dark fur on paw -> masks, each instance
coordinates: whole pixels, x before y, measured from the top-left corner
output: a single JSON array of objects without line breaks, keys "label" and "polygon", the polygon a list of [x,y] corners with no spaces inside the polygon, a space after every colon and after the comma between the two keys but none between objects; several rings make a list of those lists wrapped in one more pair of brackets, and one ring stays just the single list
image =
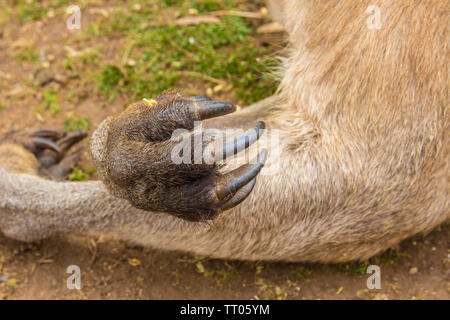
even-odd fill
[{"label": "dark fur on paw", "polygon": [[[235,111],[235,106],[227,102],[212,100],[206,97],[185,97],[177,93],[169,92],[149,100],[145,99],[131,105],[111,121],[105,146],[104,181],[114,195],[129,200],[135,207],[146,210],[169,213],[189,221],[201,221],[213,219],[217,214],[240,204],[251,193],[258,174],[264,165],[266,157],[266,150],[261,151],[257,159],[225,174],[220,172],[218,162],[245,149],[259,139],[264,129],[264,123],[258,123],[255,129],[250,130],[230,142],[224,142],[219,150],[214,145],[214,139],[193,131],[195,122],[224,115]],[[205,162],[194,161],[196,147],[200,147],[202,154],[208,154],[213,161]],[[180,163],[173,161],[174,149],[180,155],[189,159]],[[190,146],[188,153],[184,150],[178,150],[181,140],[189,142]],[[187,134],[174,139],[173,132],[182,128]]]}]

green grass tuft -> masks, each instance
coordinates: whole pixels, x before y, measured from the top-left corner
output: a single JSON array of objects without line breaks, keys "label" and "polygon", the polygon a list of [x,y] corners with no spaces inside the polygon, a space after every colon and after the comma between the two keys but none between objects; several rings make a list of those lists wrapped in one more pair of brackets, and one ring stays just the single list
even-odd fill
[{"label": "green grass tuft", "polygon": [[106,65],[103,69],[97,76],[98,80],[99,80],[98,85],[99,89],[103,92],[105,96],[111,95],[111,100],[113,100],[118,90],[117,86],[122,79],[124,79],[124,75],[120,69],[116,66],[112,65]]},{"label": "green grass tuft", "polygon": [[[278,63],[270,54],[268,48],[261,47],[252,36],[255,32],[254,27],[246,20],[240,17],[220,17],[221,22],[216,24],[204,24],[185,26],[176,26],[169,24],[161,24],[158,19],[158,13],[145,8],[137,12],[122,8],[115,11],[113,15],[95,25],[95,34],[90,31],[92,36],[109,38],[118,34],[125,38],[124,43],[131,44],[129,48],[124,49],[118,54],[134,63],[125,63],[122,58],[123,68],[109,64],[104,66],[96,78],[98,86],[105,95],[115,95],[119,92],[131,93],[134,99],[153,96],[165,90],[172,88],[186,89],[192,81],[202,81],[201,76],[207,77],[216,81],[205,83],[211,87],[223,82],[226,91],[231,90],[245,104],[255,102],[273,94],[277,87],[277,82],[266,74]],[[177,10],[184,14],[188,8],[194,7],[203,14],[213,10],[232,9],[230,5],[233,1],[196,1],[192,2],[180,1],[166,1],[160,7],[171,6],[170,10]],[[196,73],[201,77],[191,77]]]},{"label": "green grass tuft", "polygon": [[42,105],[36,112],[40,112],[44,110],[49,110],[52,115],[57,115],[60,113],[59,96],[58,92],[54,91],[50,89],[46,89],[43,94],[44,99],[44,103]]},{"label": "green grass tuft", "polygon": [[90,175],[77,167],[73,167],[72,169],[73,171],[68,177],[69,180],[72,181],[84,181],[89,179]]},{"label": "green grass tuft", "polygon": [[88,131],[90,127],[90,120],[86,117],[75,117],[74,113],[71,113],[65,118],[64,123],[64,129],[68,132],[77,131],[79,130],[84,131]]},{"label": "green grass tuft", "polygon": [[17,1],[19,2],[18,13],[18,17],[23,21],[21,22],[25,23],[29,21],[37,21],[41,19],[48,11],[49,10],[40,3],[36,1],[32,1],[31,3],[27,3],[26,1]]}]

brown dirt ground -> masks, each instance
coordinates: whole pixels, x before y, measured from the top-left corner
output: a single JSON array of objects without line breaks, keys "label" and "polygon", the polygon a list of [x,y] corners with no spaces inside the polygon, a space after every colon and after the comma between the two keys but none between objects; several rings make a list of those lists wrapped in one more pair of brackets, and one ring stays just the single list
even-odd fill
[{"label": "brown dirt ground", "polygon": [[[418,236],[399,245],[395,250],[375,258],[370,262],[381,266],[382,290],[368,290],[365,285],[368,275],[352,272],[353,266],[229,261],[205,259],[182,253],[165,252],[134,246],[123,242],[82,236],[57,236],[31,244],[25,244],[0,236],[0,299],[260,299],[269,298],[306,299],[450,299],[450,265],[449,226],[443,226],[424,237]],[[7,107],[0,110],[0,136],[8,132],[43,127],[62,127],[65,115],[72,111],[79,115],[88,115],[94,129],[106,116],[120,111],[129,98],[121,95],[111,104],[94,91],[93,85],[85,82],[81,79],[71,79],[69,85],[48,84],[63,93],[74,87],[77,93],[88,93],[88,98],[79,103],[60,101],[62,113],[53,117],[47,110],[39,114],[34,111],[43,103],[42,90],[28,85],[40,64],[21,62],[11,58],[11,51],[24,41],[32,44],[38,51],[42,48],[53,55],[58,63],[52,63],[51,68],[56,72],[64,73],[61,63],[64,56],[64,45],[72,43],[73,34],[66,32],[62,21],[46,20],[20,25],[13,21],[7,24],[0,31],[0,102]],[[67,290],[65,269],[72,264],[80,265],[82,272],[82,290]],[[105,59],[111,58],[108,54],[122,45],[119,38],[104,44]],[[84,157],[82,167],[92,165],[87,153]],[[218,97],[238,102],[230,93]],[[198,83],[197,90],[203,92],[205,83]]]}]

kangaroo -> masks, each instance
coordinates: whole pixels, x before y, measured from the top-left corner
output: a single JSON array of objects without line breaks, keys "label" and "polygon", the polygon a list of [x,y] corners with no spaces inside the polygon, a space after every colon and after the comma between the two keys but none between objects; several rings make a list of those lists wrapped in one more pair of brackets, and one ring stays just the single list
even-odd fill
[{"label": "kangaroo", "polygon": [[[8,137],[0,146],[0,229],[6,236],[25,241],[32,241],[60,233],[101,234],[164,250],[180,250],[216,258],[324,262],[339,262],[367,259],[418,233],[425,233],[449,219],[449,176],[448,23],[449,3],[445,1],[377,1],[380,26],[369,29],[367,10],[373,1],[337,1],[283,0],[270,3],[276,18],[289,33],[289,45],[282,67],[282,79],[277,95],[236,112],[232,104],[203,97],[186,97],[178,93],[170,92],[134,103],[121,113],[104,119],[91,138],[91,152],[102,181],[68,182],[48,179],[44,177],[62,178],[77,160],[79,151],[70,152],[72,146],[85,135],[80,132],[68,134],[58,130],[42,129]],[[222,159],[225,153],[240,154],[267,139],[269,129],[279,132],[279,143],[259,152],[256,159],[235,168],[225,163],[175,165],[170,157],[175,144],[171,133],[176,129],[186,129],[194,142],[196,135],[193,131],[195,121],[203,121],[205,127],[251,129],[219,149],[211,148],[212,140],[205,139],[200,149],[216,159]],[[271,174],[262,174],[264,165],[268,168],[275,163],[279,169]]]}]

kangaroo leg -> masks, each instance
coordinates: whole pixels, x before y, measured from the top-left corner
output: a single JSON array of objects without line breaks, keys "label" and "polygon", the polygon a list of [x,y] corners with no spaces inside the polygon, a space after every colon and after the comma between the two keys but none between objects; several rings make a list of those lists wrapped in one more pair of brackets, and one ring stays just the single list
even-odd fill
[{"label": "kangaroo leg", "polygon": [[15,173],[23,173],[27,174],[38,175],[39,169],[39,164],[35,156],[27,150],[21,145],[13,143],[5,143],[0,145],[0,166],[10,172]]},{"label": "kangaroo leg", "polygon": [[[42,178],[42,176],[56,180],[64,179],[79,159],[83,148],[81,147],[72,152],[71,148],[87,135],[83,132],[67,133],[61,130],[49,129],[38,129],[5,137],[0,143],[0,175],[2,183],[0,190],[0,230],[10,237],[20,240],[32,240],[39,239],[63,228],[72,225],[66,220],[52,219],[51,214],[46,210],[36,210],[36,205],[42,205],[48,208],[53,199],[64,198],[64,194],[57,190],[53,190],[51,186],[65,185]],[[55,212],[61,212],[61,207],[55,208]]]}]

